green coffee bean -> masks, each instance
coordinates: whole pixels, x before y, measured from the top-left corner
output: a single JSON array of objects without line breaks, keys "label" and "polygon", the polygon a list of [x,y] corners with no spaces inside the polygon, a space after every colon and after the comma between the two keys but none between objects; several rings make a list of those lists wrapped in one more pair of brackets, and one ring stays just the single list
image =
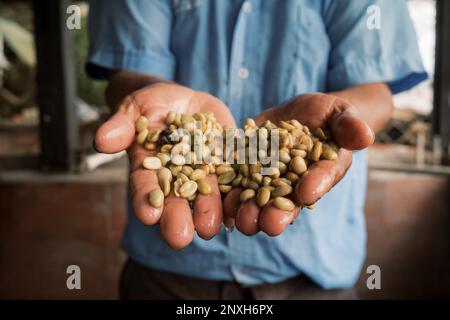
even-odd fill
[{"label": "green coffee bean", "polygon": [[205,171],[205,174],[208,175],[210,174],[210,167],[207,165],[201,165],[200,168],[201,170]]},{"label": "green coffee bean", "polygon": [[230,165],[224,164],[223,165],[219,165],[216,169],[216,173],[219,175],[220,175],[226,172],[230,171],[234,171],[234,170]]},{"label": "green coffee bean", "polygon": [[276,178],[278,178],[280,175],[281,174],[279,169],[275,167],[268,167],[270,168],[265,168],[265,175],[266,175],[273,179]]},{"label": "green coffee bean", "polygon": [[232,187],[233,186],[227,185],[219,185],[219,191],[222,193],[229,193],[227,192],[231,191]]},{"label": "green coffee bean", "polygon": [[167,166],[166,165],[170,160],[170,155],[166,153],[164,153],[158,152],[156,156],[160,159],[163,166]]},{"label": "green coffee bean", "polygon": [[180,126],[181,124],[181,114],[177,114],[179,113],[175,114],[175,118],[173,124],[177,126]]},{"label": "green coffee bean", "polygon": [[286,164],[282,162],[279,161],[278,164],[278,168],[280,172],[280,175],[284,175],[288,170],[288,168]]},{"label": "green coffee bean", "polygon": [[142,116],[140,116],[136,121],[135,126],[136,130],[138,133],[143,131],[143,130],[147,129],[148,123],[148,119],[146,117]]},{"label": "green coffee bean", "polygon": [[272,192],[272,196],[275,197],[282,197],[288,195],[292,193],[293,189],[290,185],[284,184],[286,185],[281,185],[275,188],[276,189]]},{"label": "green coffee bean", "polygon": [[[313,147],[313,142],[310,136],[306,134],[302,136],[301,136],[298,141],[301,144],[299,145],[303,145],[306,151],[311,151],[311,150]],[[299,148],[302,149],[303,147]],[[305,126],[304,128],[306,128]]]},{"label": "green coffee bean", "polygon": [[196,193],[198,187],[196,182],[190,180],[182,184],[178,191],[180,195],[184,198],[188,198],[195,194],[195,191]]},{"label": "green coffee bean", "polygon": [[146,129],[145,129],[141,131],[137,134],[136,140],[138,144],[144,144],[147,138],[148,134],[148,130]]},{"label": "green coffee bean", "polygon": [[174,145],[169,144],[165,144],[160,148],[160,152],[163,153],[169,153],[171,150],[173,146]]},{"label": "green coffee bean", "polygon": [[187,165],[183,165],[182,169],[182,173],[186,175],[186,176],[190,176],[193,172],[194,170],[191,166]]},{"label": "green coffee bean", "polygon": [[150,142],[155,143],[159,141],[161,130],[154,130],[150,131],[147,137],[147,141]]},{"label": "green coffee bean", "polygon": [[244,165],[241,165],[239,173],[240,172],[244,177],[248,177],[250,173],[249,170],[249,166],[247,164],[242,164]]},{"label": "green coffee bean", "polygon": [[240,193],[240,201],[243,202],[244,202],[251,199],[255,197],[255,190],[251,189],[246,189]]},{"label": "green coffee bean", "polygon": [[206,177],[206,173],[205,170],[200,169],[196,169],[189,175],[190,180],[196,181],[202,179],[204,179]]},{"label": "green coffee bean", "polygon": [[252,175],[256,173],[260,173],[261,169],[261,165],[262,166],[260,162],[255,163],[257,164],[251,164],[249,168],[250,172],[250,175]]},{"label": "green coffee bean", "polygon": [[186,201],[187,199],[190,203],[191,209],[193,205],[192,206],[192,202],[196,199],[197,194],[195,193],[191,196],[186,198]]},{"label": "green coffee bean", "polygon": [[221,174],[218,178],[218,184],[222,185],[229,184],[233,181],[236,176],[236,174],[233,169],[233,171],[228,171]]},{"label": "green coffee bean", "polygon": [[263,182],[263,177],[261,173],[253,173],[252,176],[253,182],[254,180],[257,184],[261,185]]},{"label": "green coffee bean", "polygon": [[146,157],[143,162],[143,167],[147,169],[154,170],[160,169],[162,165],[161,160],[157,157]]},{"label": "green coffee bean", "polygon": [[324,145],[323,143],[323,148],[321,156],[322,159],[327,160],[336,160],[338,157],[338,155],[336,151],[326,143]]},{"label": "green coffee bean", "polygon": [[324,132],[321,128],[316,128],[314,131],[314,135],[320,140],[324,141],[327,138],[325,133]]},{"label": "green coffee bean", "polygon": [[186,160],[184,156],[180,154],[176,154],[171,157],[171,160],[172,164],[179,166],[183,166],[186,162]]},{"label": "green coffee bean", "polygon": [[173,177],[171,172],[168,168],[164,167],[162,167],[158,172],[158,180],[161,181],[166,180],[170,182],[172,181]]},{"label": "green coffee bean", "polygon": [[286,174],[286,178],[292,182],[290,183],[296,183],[299,178],[299,176],[293,172],[289,172]]},{"label": "green coffee bean", "polygon": [[174,194],[178,197],[180,197],[181,196],[179,192],[179,190],[183,183],[182,182],[180,179],[177,179],[173,184],[173,188]]},{"label": "green coffee bean", "polygon": [[303,127],[303,126],[298,120],[292,119],[294,120],[290,120],[290,124],[292,124],[295,128],[300,129],[304,128]]},{"label": "green coffee bean", "polygon": [[186,155],[190,150],[191,149],[189,144],[182,142],[179,143],[173,146],[172,150],[171,148],[171,152],[172,154],[181,155]]},{"label": "green coffee bean", "polygon": [[323,150],[322,143],[323,142],[317,141],[314,144],[314,145],[310,154],[310,159],[314,161],[318,161],[320,158],[322,154],[322,148]]},{"label": "green coffee bean", "polygon": [[292,136],[296,138],[298,138],[305,134],[301,128],[297,128],[292,131],[291,132]]},{"label": "green coffee bean", "polygon": [[171,190],[171,182],[170,182],[166,180],[162,180],[164,181],[160,181],[160,186],[163,192],[166,197],[170,194]]},{"label": "green coffee bean", "polygon": [[304,158],[298,156],[294,158],[293,158],[290,163],[290,169],[299,175],[303,174],[307,170],[307,166]]},{"label": "green coffee bean", "polygon": [[267,187],[263,187],[258,190],[256,198],[256,201],[259,207],[264,207],[269,201],[271,196],[271,192],[269,188]]},{"label": "green coffee bean", "polygon": [[232,182],[232,186],[235,187],[239,186],[240,185],[243,178],[242,174],[238,174],[234,180]]},{"label": "green coffee bean", "polygon": [[203,178],[201,178],[197,180],[197,184],[199,192],[202,194],[206,195],[211,194],[212,190],[211,186],[207,180]]},{"label": "green coffee bean", "polygon": [[159,188],[156,188],[150,192],[149,198],[149,202],[151,206],[155,208],[159,208],[163,205],[164,199],[164,195],[163,191]]},{"label": "green coffee bean", "polygon": [[278,179],[274,179],[271,181],[271,185],[272,185],[276,187],[282,186],[285,185],[290,185],[291,183],[288,179],[282,178],[276,178]]},{"label": "green coffee bean", "polygon": [[[303,158],[305,158],[307,156],[307,152],[305,150],[297,149],[292,149],[290,152],[290,156],[293,158],[299,156]],[[305,147],[306,149],[306,146]]]},{"label": "green coffee bean", "polygon": [[293,125],[285,121],[280,121],[279,126],[289,131],[291,131],[295,129],[296,127]]},{"label": "green coffee bean", "polygon": [[285,150],[280,150],[279,154],[279,158],[281,162],[285,164],[289,164],[289,163],[291,159],[291,157],[288,152],[284,151]]},{"label": "green coffee bean", "polygon": [[190,115],[186,114],[182,114],[181,119],[181,123],[184,124],[193,122],[196,120]]},{"label": "green coffee bean", "polygon": [[264,177],[263,180],[263,186],[269,186],[271,184],[271,180],[273,180],[269,177]]},{"label": "green coffee bean", "polygon": [[256,127],[256,124],[254,120],[249,118],[250,119],[246,119],[245,124],[245,126],[252,127]]},{"label": "green coffee bean", "polygon": [[243,177],[241,181],[241,186],[245,188],[247,188],[250,181],[251,180],[247,177]]},{"label": "green coffee bean", "polygon": [[258,190],[260,186],[256,181],[252,180],[250,180],[247,185],[247,188],[254,189],[254,190]]},{"label": "green coffee bean", "polygon": [[290,211],[294,210],[295,206],[293,202],[290,200],[286,198],[282,197],[276,197],[273,202],[274,206],[281,210],[286,211]]},{"label": "green coffee bean", "polygon": [[179,172],[177,176],[177,179],[180,179],[183,184],[186,182],[188,182],[190,180],[186,175],[181,172]]},{"label": "green coffee bean", "polygon": [[173,124],[175,120],[176,116],[176,113],[172,111],[169,111],[166,117],[166,124],[169,125]]},{"label": "green coffee bean", "polygon": [[148,150],[152,151],[157,149],[157,144],[150,142],[144,142],[144,148]]}]

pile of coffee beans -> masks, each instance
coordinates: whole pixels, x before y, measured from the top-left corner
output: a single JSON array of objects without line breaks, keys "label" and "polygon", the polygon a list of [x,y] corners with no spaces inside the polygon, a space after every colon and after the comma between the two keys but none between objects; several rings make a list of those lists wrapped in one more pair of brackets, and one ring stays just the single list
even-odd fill
[{"label": "pile of coffee beans", "polygon": [[136,141],[146,149],[154,151],[156,155],[144,158],[143,167],[150,170],[158,170],[159,188],[153,190],[149,196],[149,202],[154,207],[161,207],[165,198],[173,191],[176,196],[185,198],[192,204],[198,193],[207,195],[211,193],[211,186],[205,178],[209,174],[216,174],[220,192],[226,194],[235,187],[243,187],[240,197],[241,203],[254,198],[259,207],[263,207],[272,199],[275,206],[282,210],[291,211],[296,207],[290,198],[293,191],[293,187],[299,178],[307,171],[309,166],[322,159],[327,160],[337,159],[338,146],[333,142],[330,133],[319,128],[312,131],[306,126],[296,120],[284,121],[275,124],[268,120],[258,126],[253,119],[246,119],[244,129],[224,128],[217,121],[213,113],[178,114],[171,111],[166,116],[167,130],[148,130],[148,119],[142,116],[136,120]]}]

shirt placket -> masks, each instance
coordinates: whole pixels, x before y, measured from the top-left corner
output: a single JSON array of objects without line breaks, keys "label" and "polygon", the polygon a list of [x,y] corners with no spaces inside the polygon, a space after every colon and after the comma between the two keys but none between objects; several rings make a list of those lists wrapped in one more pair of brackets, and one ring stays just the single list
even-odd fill
[{"label": "shirt placket", "polygon": [[[239,124],[242,124],[245,117],[244,111],[246,98],[245,94],[245,90],[251,87],[250,83],[252,70],[250,69],[249,52],[247,52],[249,37],[251,19],[256,17],[254,17],[255,4],[257,4],[257,0],[247,0],[242,3],[233,35],[230,60],[229,77],[229,87],[228,96],[229,106],[234,114],[240,117],[235,121]],[[254,239],[243,235],[237,230],[227,234],[227,243],[229,250],[230,265],[231,271],[235,279],[240,282],[249,277],[252,270],[246,265],[251,255],[252,242],[254,245]]]},{"label": "shirt placket", "polygon": [[242,3],[234,30],[230,55],[229,75],[228,76],[229,81],[228,92],[228,103],[231,110],[235,115],[239,114],[240,118],[236,120],[238,124],[241,124],[243,120],[243,115],[242,110],[245,99],[244,94],[244,89],[251,75],[246,60],[246,42],[248,26],[248,22],[253,12],[253,5],[252,0],[247,0]]}]

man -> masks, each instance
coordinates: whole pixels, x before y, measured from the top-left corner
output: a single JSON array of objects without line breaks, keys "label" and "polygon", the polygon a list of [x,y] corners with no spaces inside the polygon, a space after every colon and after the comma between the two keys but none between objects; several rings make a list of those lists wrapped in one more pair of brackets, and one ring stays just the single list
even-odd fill
[{"label": "man", "polygon": [[[355,284],[365,257],[365,225],[363,212],[367,170],[367,155],[365,151],[353,152],[348,150],[361,150],[373,142],[374,134],[388,121],[392,108],[392,94],[409,88],[426,78],[418,51],[414,32],[404,1],[298,0],[182,0],[118,1],[94,0],[90,8],[90,51],[87,70],[92,77],[110,80],[106,92],[106,102],[117,113],[97,131],[96,146],[100,152],[115,152],[128,148],[131,163],[129,216],[122,245],[130,257],[122,275],[121,292],[123,298],[155,298],[220,299],[263,298],[286,299],[309,298],[352,298],[350,288]],[[261,213],[252,200],[238,208],[235,197],[239,190],[232,190],[223,201],[224,219],[228,225],[235,221],[239,231],[228,232],[224,230],[208,241],[195,236],[190,244],[181,251],[172,250],[166,243],[177,249],[186,246],[193,238],[187,234],[177,244],[169,237],[163,239],[157,224],[160,218],[171,219],[181,214],[191,214],[187,202],[173,196],[167,199],[162,210],[148,205],[147,194],[158,184],[153,173],[142,170],[140,165],[147,152],[133,144],[135,119],[140,115],[148,117],[152,128],[163,127],[163,116],[170,110],[186,113],[213,111],[222,124],[242,126],[244,118],[253,117],[260,123],[265,120],[296,119],[312,127],[329,127],[342,148],[337,160],[312,168],[296,189],[297,204],[307,205],[319,200],[314,210],[303,209],[295,224],[287,226],[281,235],[273,237],[240,222],[251,212],[257,216]],[[222,203],[219,193],[197,202],[194,210],[207,206],[211,210],[222,210]],[[378,24],[370,25],[368,19],[381,19]],[[216,187],[216,177],[210,175],[210,182]],[[381,14],[372,17],[370,7]],[[274,208],[263,208],[266,214]]]}]

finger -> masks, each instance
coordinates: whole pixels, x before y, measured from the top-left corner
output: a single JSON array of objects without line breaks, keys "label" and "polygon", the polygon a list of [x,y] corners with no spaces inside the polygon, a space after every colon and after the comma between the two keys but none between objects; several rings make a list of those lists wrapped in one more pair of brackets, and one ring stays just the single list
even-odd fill
[{"label": "finger", "polygon": [[149,170],[142,168],[140,168],[133,171],[130,176],[130,184],[132,201],[135,215],[139,221],[145,225],[155,225],[159,220],[163,211],[164,205],[158,208],[151,206],[149,202],[149,198],[150,192],[157,188],[160,188],[158,183],[157,172],[154,170]]},{"label": "finger", "polygon": [[350,166],[352,161],[352,153],[349,151],[341,148],[338,154],[338,158],[335,160],[320,160],[309,167],[307,172],[304,173],[297,183],[295,188],[294,199],[297,204],[305,205],[305,206],[314,204],[317,201],[335,185],[344,175],[347,170]]},{"label": "finger", "polygon": [[260,231],[258,224],[260,212],[260,210],[254,199],[252,199],[245,202],[240,206],[236,216],[235,223],[237,229],[244,234],[248,236],[252,236]]},{"label": "finger", "polygon": [[177,197],[172,193],[165,199],[164,208],[160,221],[160,228],[162,236],[170,247],[175,250],[179,250],[187,246],[192,242],[194,235],[194,225],[190,208],[187,200],[181,197]]},{"label": "finger", "polygon": [[273,205],[273,201],[270,201],[262,210],[259,220],[259,226],[261,230],[270,236],[276,236],[282,233],[288,225],[294,221],[294,220],[299,214],[300,209],[297,207],[290,211],[284,211],[279,209]]},{"label": "finger", "polygon": [[373,144],[375,137],[374,133],[367,123],[356,113],[346,110],[348,111],[338,112],[332,117],[331,126],[333,137],[339,145],[341,147],[350,150],[358,150],[363,149]]},{"label": "finger", "polygon": [[94,147],[98,152],[107,153],[115,153],[124,150],[130,146],[134,139],[135,133],[135,122],[139,115],[139,109],[134,99],[128,96],[119,107],[117,112],[97,130],[94,141]]},{"label": "finger", "polygon": [[222,211],[222,201],[217,182],[217,177],[214,175],[209,175],[205,178],[211,185],[212,192],[208,195],[198,194],[195,200],[193,218],[196,231],[200,237],[206,240],[210,239],[220,232],[222,221],[223,212]]},{"label": "finger", "polygon": [[240,188],[234,188],[229,192],[226,195],[223,201],[223,205],[224,215],[233,218],[235,218],[238,210],[240,206],[240,199],[239,199],[242,188],[238,187]]}]

